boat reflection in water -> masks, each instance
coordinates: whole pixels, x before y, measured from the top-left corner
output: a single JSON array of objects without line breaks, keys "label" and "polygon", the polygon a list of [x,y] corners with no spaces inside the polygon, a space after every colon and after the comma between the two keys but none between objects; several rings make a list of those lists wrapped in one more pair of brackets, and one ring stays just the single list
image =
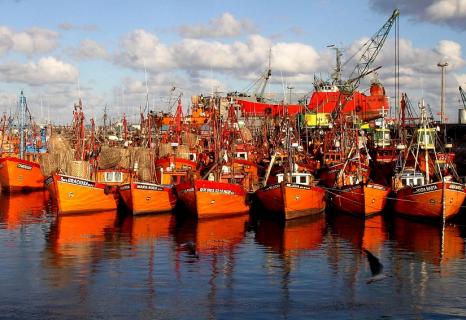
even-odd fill
[{"label": "boat reflection in water", "polygon": [[134,216],[131,214],[126,215],[120,223],[120,232],[128,235],[132,243],[136,244],[141,243],[150,243],[159,238],[167,238],[170,234],[170,229],[174,226],[175,220],[175,216],[170,213],[162,213],[164,214],[142,215]]},{"label": "boat reflection in water", "polygon": [[48,202],[49,197],[48,192],[42,191],[37,191],[28,193],[2,194],[0,198],[0,228],[14,229],[18,228],[21,224],[38,223],[43,222],[42,219],[45,213],[44,210]]},{"label": "boat reflection in water", "polygon": [[372,252],[375,252],[381,248],[383,244],[388,238],[385,222],[383,216],[375,216],[370,219],[361,219],[353,216],[341,214],[330,215],[329,222],[334,234],[341,239],[346,240],[352,243],[356,249],[360,249],[364,248]]},{"label": "boat reflection in water", "polygon": [[258,243],[286,256],[290,256],[295,255],[307,250],[317,249],[322,243],[324,236],[326,226],[325,223],[325,218],[323,214],[306,217],[288,221],[282,223],[267,219],[259,220],[256,235],[256,240]]},{"label": "boat reflection in water", "polygon": [[58,266],[84,264],[90,261],[94,261],[102,256],[103,245],[106,240],[112,238],[116,230],[115,226],[117,214],[116,210],[87,214],[65,215],[58,215],[55,221],[52,223],[50,232],[48,236],[49,249],[51,250],[52,255],[49,259]]},{"label": "boat reflection in water", "polygon": [[241,215],[231,216],[220,218],[195,220],[187,218],[177,220],[174,230],[175,234],[175,240],[180,251],[185,251],[187,247],[191,252],[195,248],[197,255],[208,254],[218,254],[228,252],[234,247],[242,241],[245,235],[246,226],[250,216],[246,214],[239,214]]},{"label": "boat reflection in water", "polygon": [[393,221],[393,233],[397,247],[414,253],[419,260],[437,265],[445,264],[453,260],[464,258],[465,250],[464,240],[461,236],[461,229],[456,225],[449,225],[441,226],[423,223],[406,219],[402,217],[395,217]]}]

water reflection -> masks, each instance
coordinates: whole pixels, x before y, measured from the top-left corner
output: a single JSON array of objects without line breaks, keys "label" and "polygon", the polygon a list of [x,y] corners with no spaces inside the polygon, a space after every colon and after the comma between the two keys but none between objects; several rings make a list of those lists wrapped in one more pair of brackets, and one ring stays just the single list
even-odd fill
[{"label": "water reflection", "polygon": [[[376,318],[384,317],[403,318],[449,318],[464,314],[463,302],[466,273],[464,262],[464,226],[449,225],[442,228],[397,217],[390,220],[379,215],[365,221],[348,215],[323,215],[282,223],[262,219],[253,225],[248,215],[200,221],[181,219],[173,215],[119,216],[115,211],[83,215],[57,216],[50,211],[47,192],[21,195],[2,195],[0,202],[0,260],[0,313],[5,318],[122,318],[185,318],[189,319],[228,318],[254,319],[259,318]],[[366,248],[379,257],[390,277],[370,285],[365,284],[371,272],[361,248]],[[190,252],[186,243],[191,243],[195,253]]]},{"label": "water reflection", "polygon": [[170,229],[174,227],[175,221],[175,216],[170,213],[164,213],[166,214],[143,215],[138,216],[128,215],[124,216],[119,224],[121,233],[129,235],[128,236],[134,244],[143,243],[150,243],[159,238],[167,238],[170,234]]},{"label": "water reflection", "polygon": [[83,263],[97,259],[102,256],[103,245],[106,240],[112,238],[116,230],[116,223],[117,211],[107,211],[89,214],[63,215],[58,215],[56,219],[52,222],[48,238],[48,248],[53,255],[47,260],[57,266],[68,265],[74,265],[78,263]]},{"label": "water reflection", "polygon": [[396,241],[397,247],[415,253],[415,256],[420,260],[438,265],[445,264],[456,259],[460,259],[464,257],[465,249],[464,240],[461,236],[461,229],[456,225],[449,225],[441,226],[428,224],[414,221],[399,217],[395,217],[393,221],[393,236]]},{"label": "water reflection", "polygon": [[178,248],[182,250],[184,244],[191,242],[195,244],[196,249],[199,255],[206,254],[216,254],[228,252],[243,240],[249,218],[248,214],[214,219],[195,220],[191,219],[178,219],[175,229],[173,229],[176,243],[178,244]]},{"label": "water reflection", "polygon": [[44,208],[49,200],[48,192],[38,191],[34,192],[22,194],[20,193],[8,194],[1,194],[0,199],[0,228],[13,229],[18,228],[21,224],[37,223],[41,222],[41,219],[44,215]]},{"label": "water reflection", "polygon": [[326,227],[324,214],[300,219],[292,220],[282,223],[276,221],[265,219],[258,222],[255,239],[260,244],[270,248],[277,252],[287,256],[301,253],[304,251],[318,248],[322,243]]},{"label": "water reflection", "polygon": [[364,248],[370,251],[376,251],[380,249],[383,244],[388,238],[387,227],[382,215],[375,216],[370,219],[361,219],[350,215],[338,214],[328,216],[328,222],[331,227],[334,234],[340,238],[348,241],[354,245],[355,249],[360,249]]}]

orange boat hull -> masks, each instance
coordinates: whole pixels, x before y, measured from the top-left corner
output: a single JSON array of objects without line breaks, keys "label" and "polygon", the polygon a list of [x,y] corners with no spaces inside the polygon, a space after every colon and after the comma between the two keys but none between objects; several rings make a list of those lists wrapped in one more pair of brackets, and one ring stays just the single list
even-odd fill
[{"label": "orange boat hull", "polygon": [[44,177],[40,169],[40,165],[34,162],[12,157],[5,158],[0,158],[0,182],[2,189],[9,192],[22,191],[29,191],[44,189]]},{"label": "orange boat hull", "polygon": [[197,180],[193,183],[184,183],[176,186],[178,197],[189,213],[193,214],[199,218],[212,218],[221,216],[239,214],[248,212],[249,208],[246,202],[246,192],[241,185],[203,180]]},{"label": "orange boat hull", "polygon": [[368,217],[382,212],[386,205],[388,195],[390,191],[390,188],[379,184],[371,183],[366,184],[361,184],[353,186],[344,186],[335,192],[336,193],[332,198],[332,203],[336,210],[363,217]]},{"label": "orange boat hull", "polygon": [[172,210],[177,202],[172,187],[170,187],[154,184],[136,182],[120,186],[118,190],[121,198],[126,207],[135,215],[139,214],[154,213],[167,212]]},{"label": "orange boat hull", "polygon": [[395,212],[399,214],[420,218],[443,219],[449,219],[458,213],[464,201],[466,194],[465,185],[453,182],[438,182],[418,187],[407,187],[399,190],[396,194],[396,199],[394,207]]},{"label": "orange boat hull", "polygon": [[298,184],[281,182],[281,183],[271,185],[256,191],[256,196],[265,209],[281,218],[288,220],[323,212],[326,206],[325,201],[325,190],[319,187],[302,185]]},{"label": "orange boat hull", "polygon": [[116,197],[109,186],[91,181],[59,174],[53,174],[54,192],[59,213],[63,214],[82,213],[91,212],[113,210],[117,209],[117,204]]}]

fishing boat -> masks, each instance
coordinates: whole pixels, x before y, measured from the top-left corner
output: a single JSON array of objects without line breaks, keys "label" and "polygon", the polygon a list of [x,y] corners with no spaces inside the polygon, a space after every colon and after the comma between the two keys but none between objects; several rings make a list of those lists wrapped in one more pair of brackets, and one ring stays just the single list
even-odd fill
[{"label": "fishing boat", "polygon": [[285,181],[285,174],[278,174],[278,183],[271,184],[257,190],[255,194],[257,198],[266,211],[283,219],[288,220],[298,218],[323,212],[326,206],[325,201],[325,190],[310,183],[311,179],[311,174],[307,173],[292,173],[289,182]]},{"label": "fishing boat", "polygon": [[247,192],[241,185],[233,183],[204,180],[195,180],[195,181],[183,183],[176,185],[176,191],[178,198],[190,214],[194,215],[199,218],[212,218],[221,216],[247,213],[249,209],[246,199]]},{"label": "fishing boat", "polygon": [[444,154],[443,145],[439,139],[435,129],[429,126],[425,107],[421,102],[421,125],[415,132],[411,143],[404,154],[404,160],[401,169],[392,179],[393,187],[396,197],[393,210],[398,214],[419,218],[439,220],[444,222],[458,213],[466,197],[466,186],[460,182],[454,166],[450,161],[450,157],[438,157],[437,147]]},{"label": "fishing boat", "polygon": [[176,201],[172,182],[165,183],[166,181],[161,179],[156,173],[158,166],[155,166],[155,158],[156,158],[152,134],[156,123],[153,115],[149,114],[147,119],[142,119],[141,124],[146,136],[143,146],[138,152],[137,160],[132,164],[131,173],[131,180],[119,186],[118,191],[123,203],[133,215],[167,212],[172,210],[175,207]]},{"label": "fishing boat", "polygon": [[264,215],[286,220],[298,218],[323,212],[326,206],[325,199],[325,190],[315,185],[313,175],[305,169],[300,167],[296,160],[298,159],[303,150],[289,117],[287,115],[283,120],[280,126],[282,129],[274,139],[280,142],[279,147],[272,156],[263,181],[263,187],[255,191],[255,197],[266,211]]},{"label": "fishing boat", "polygon": [[[218,104],[212,113],[213,145],[211,146],[213,159],[203,171],[202,179],[197,179],[192,177],[186,182],[175,185],[178,198],[187,211],[199,218],[208,218],[234,214],[243,214],[249,212],[249,207],[246,200],[247,192],[245,188],[245,183],[249,180],[245,171],[235,171],[240,163],[234,164],[235,160],[231,147],[237,143],[237,136],[238,130],[232,130],[232,119],[229,117],[224,121],[218,117],[219,109]],[[230,105],[230,110],[233,110],[232,105]]]},{"label": "fishing boat", "polygon": [[339,166],[340,170],[336,174],[336,178],[332,187],[328,189],[329,193],[329,199],[332,205],[337,211],[347,213],[365,218],[382,212],[386,205],[388,196],[390,192],[390,187],[371,181],[368,176],[369,160],[365,134],[357,129],[343,126],[341,129],[340,136],[345,131],[345,135],[351,138],[347,141],[351,151],[346,155],[346,160]]},{"label": "fishing boat", "polygon": [[[30,191],[39,190],[44,188],[44,177],[41,171],[40,164],[35,161],[35,157],[39,152],[45,152],[45,149],[38,145],[35,145],[36,142],[42,143],[42,137],[33,140],[34,145],[27,149],[26,132],[26,113],[30,111],[27,108],[26,98],[21,90],[19,116],[19,145],[14,146],[17,152],[13,153],[9,153],[5,156],[0,158],[0,183],[2,190],[9,192],[24,191]],[[2,132],[2,147],[5,133],[5,129]]]},{"label": "fishing boat", "polygon": [[49,188],[53,188],[52,194],[57,205],[59,214],[70,214],[91,212],[113,210],[117,209],[117,203],[118,197],[116,193],[116,187],[108,184],[97,181],[96,173],[98,169],[97,162],[97,153],[95,152],[94,123],[92,120],[92,128],[91,137],[87,140],[85,135],[84,116],[81,99],[78,104],[75,104],[73,114],[74,152],[73,159],[66,164],[67,168],[60,168],[60,172],[52,172],[52,180],[46,179],[49,184]]},{"label": "fishing boat", "polygon": [[345,185],[333,191],[333,193],[330,197],[332,204],[337,211],[343,212],[365,218],[382,212],[387,203],[388,196],[390,192],[390,187],[375,183],[367,182],[369,183],[359,183],[352,185]]}]

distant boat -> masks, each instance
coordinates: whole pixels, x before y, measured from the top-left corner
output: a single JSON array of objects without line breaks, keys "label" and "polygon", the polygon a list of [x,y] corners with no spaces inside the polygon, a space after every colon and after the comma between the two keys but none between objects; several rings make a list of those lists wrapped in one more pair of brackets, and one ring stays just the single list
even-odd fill
[{"label": "distant boat", "polygon": [[[26,98],[21,91],[20,102],[20,107],[19,140],[14,140],[13,145],[14,149],[13,152],[7,152],[0,160],[0,183],[2,190],[9,192],[24,191],[30,191],[39,190],[44,188],[44,177],[41,171],[40,166],[33,158],[40,152],[44,152],[47,150],[40,145],[45,141],[45,133],[40,135],[34,142],[34,147],[26,146],[26,125],[25,120],[27,108]],[[2,148],[6,133],[4,128],[1,137]]]}]

